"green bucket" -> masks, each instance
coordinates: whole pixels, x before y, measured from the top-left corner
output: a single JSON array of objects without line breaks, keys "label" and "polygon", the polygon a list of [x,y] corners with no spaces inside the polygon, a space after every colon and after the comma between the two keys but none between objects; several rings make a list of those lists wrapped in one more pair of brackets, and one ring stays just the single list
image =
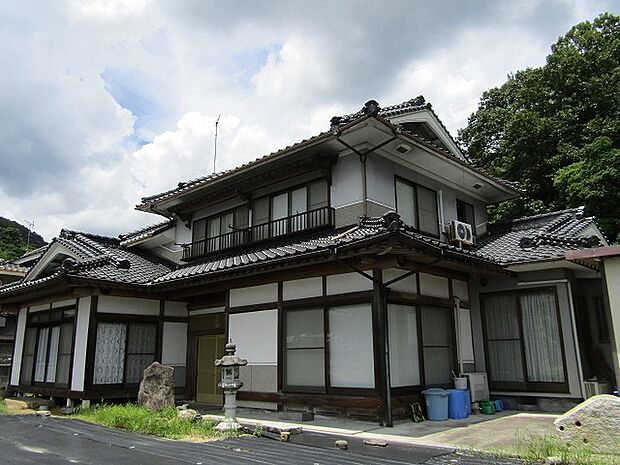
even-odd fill
[{"label": "green bucket", "polygon": [[481,404],[481,411],[483,414],[490,415],[495,414],[495,403],[492,401],[482,401]]}]

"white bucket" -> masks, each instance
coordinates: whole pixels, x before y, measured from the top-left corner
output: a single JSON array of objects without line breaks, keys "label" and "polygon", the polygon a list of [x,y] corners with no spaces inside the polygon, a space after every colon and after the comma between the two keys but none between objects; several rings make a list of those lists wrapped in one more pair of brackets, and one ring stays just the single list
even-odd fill
[{"label": "white bucket", "polygon": [[458,389],[463,390],[467,390],[468,381],[468,377],[455,377],[454,379],[453,377],[455,388]]}]

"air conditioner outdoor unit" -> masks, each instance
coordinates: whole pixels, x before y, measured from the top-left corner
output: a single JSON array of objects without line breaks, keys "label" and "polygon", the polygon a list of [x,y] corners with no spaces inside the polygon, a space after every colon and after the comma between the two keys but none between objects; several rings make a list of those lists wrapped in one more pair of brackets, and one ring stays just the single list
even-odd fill
[{"label": "air conditioner outdoor unit", "polygon": [[471,402],[479,402],[483,400],[489,400],[489,392],[487,376],[486,372],[480,372],[476,373],[469,373],[465,374],[469,379],[469,385],[471,393]]},{"label": "air conditioner outdoor unit", "polygon": [[474,237],[471,225],[466,223],[455,220],[450,221],[450,240],[464,244],[474,245]]},{"label": "air conditioner outdoor unit", "polygon": [[583,381],[584,393],[584,397],[587,399],[596,395],[605,394],[612,394],[611,384],[607,382],[589,381]]}]

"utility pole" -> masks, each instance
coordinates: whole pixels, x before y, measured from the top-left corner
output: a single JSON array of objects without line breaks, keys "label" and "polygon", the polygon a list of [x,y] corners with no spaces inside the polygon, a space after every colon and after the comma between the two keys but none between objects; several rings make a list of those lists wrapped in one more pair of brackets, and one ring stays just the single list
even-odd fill
[{"label": "utility pole", "polygon": [[214,154],[213,171],[214,175],[216,172],[217,148],[218,126],[221,115],[221,113],[220,113],[217,118],[216,122],[215,123],[215,129],[214,150]]}]

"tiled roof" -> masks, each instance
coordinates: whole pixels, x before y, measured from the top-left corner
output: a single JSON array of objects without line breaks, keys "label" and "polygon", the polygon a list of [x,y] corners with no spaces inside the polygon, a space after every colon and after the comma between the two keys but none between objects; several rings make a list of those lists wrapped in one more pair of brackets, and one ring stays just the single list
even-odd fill
[{"label": "tiled roof", "polygon": [[356,254],[367,246],[379,245],[394,237],[403,245],[438,253],[447,258],[462,259],[488,266],[500,267],[516,263],[541,261],[564,258],[566,251],[596,246],[602,241],[596,235],[586,235],[587,228],[596,224],[593,217],[585,217],[583,207],[519,219],[489,226],[489,233],[481,237],[475,248],[463,249],[416,232],[409,226],[404,224],[396,213],[388,213],[382,217],[363,219],[357,227],[317,233],[301,239],[283,239],[279,242],[253,250],[234,252],[196,264],[191,264],[175,267],[147,253],[131,251],[122,245],[118,239],[73,231],[63,230],[56,241],[69,249],[78,259],[66,259],[52,275],[38,280],[13,283],[0,287],[0,296],[25,288],[45,284],[62,277],[101,280],[112,283],[142,285],[146,288],[237,270],[249,269],[255,265],[272,265],[284,260],[310,258],[318,254],[327,254],[352,248]]},{"label": "tiled roof", "polygon": [[[372,100],[366,103],[362,109],[357,112],[342,116],[332,117],[329,130],[321,133],[231,169],[207,175],[188,181],[178,183],[177,187],[151,196],[142,197],[140,204],[136,208],[149,212],[151,205],[187,192],[198,189],[221,178],[231,175],[257,164],[311,144],[334,137],[335,131],[344,129],[349,126],[353,126],[361,120],[370,116],[376,116],[390,124],[389,119],[398,115],[427,109],[431,111],[448,134],[450,133],[433,111],[430,103],[426,102],[422,95],[402,103],[381,108],[376,101]],[[402,132],[411,138],[420,141],[450,157],[463,163],[483,175],[514,190],[520,190],[518,183],[500,179],[490,175],[483,170],[475,166],[465,157],[457,156],[444,148],[416,134]]]},{"label": "tiled roof", "polygon": [[0,273],[4,271],[6,272],[21,273],[25,273],[27,272],[29,268],[20,266],[9,261],[0,261]]},{"label": "tiled roof", "polygon": [[332,118],[332,126],[337,125],[341,126],[366,115],[369,110],[372,111],[372,106],[376,106],[378,116],[388,119],[399,115],[429,109],[427,110],[432,110],[432,106],[428,101],[427,103],[422,95],[401,103],[385,107],[380,107],[376,101],[372,100],[366,103],[364,107],[357,112],[341,116],[336,116]]},{"label": "tiled roof", "polygon": [[438,250],[442,249],[454,255],[486,262],[495,265],[494,261],[472,250],[462,249],[416,232],[404,223],[396,213],[389,213],[381,217],[363,219],[358,227],[320,233],[302,240],[284,242],[280,244],[249,251],[245,251],[215,259],[202,263],[179,268],[155,279],[153,283],[159,283],[195,277],[256,264],[267,263],[277,260],[323,252],[351,245],[362,245],[368,240],[384,238],[393,233],[399,233],[402,238],[411,240],[423,246]]},{"label": "tiled roof", "polygon": [[488,234],[480,238],[474,250],[478,253],[504,264],[509,264],[540,261],[564,258],[566,251],[593,247],[599,245],[602,240],[596,235],[585,235],[585,231],[592,225],[596,225],[595,218],[585,216],[583,207],[517,219],[507,222],[490,225]]},{"label": "tiled roof", "polygon": [[77,257],[77,259],[69,258],[65,259],[60,267],[49,276],[43,278],[13,283],[0,287],[0,296],[9,292],[46,283],[55,279],[63,277],[100,280],[114,283],[135,284],[148,284],[155,278],[170,271],[174,265],[166,263],[155,256],[145,253],[130,251],[121,247],[119,239],[63,229],[58,238],[53,241],[65,247]]},{"label": "tiled roof", "polygon": [[175,226],[176,222],[173,220],[168,220],[155,224],[133,231],[129,233],[119,235],[120,243],[121,246],[125,246],[133,244],[142,240],[148,238],[152,237],[158,234]]},{"label": "tiled roof", "polygon": [[223,171],[196,178],[192,180],[178,183],[177,187],[164,192],[142,198],[138,207],[142,208],[154,203],[159,202],[177,195],[183,193],[199,188],[213,181],[240,171],[256,164],[263,162],[287,152],[292,151],[333,136],[332,132],[326,131],[281,149],[260,157],[228,170]]}]

